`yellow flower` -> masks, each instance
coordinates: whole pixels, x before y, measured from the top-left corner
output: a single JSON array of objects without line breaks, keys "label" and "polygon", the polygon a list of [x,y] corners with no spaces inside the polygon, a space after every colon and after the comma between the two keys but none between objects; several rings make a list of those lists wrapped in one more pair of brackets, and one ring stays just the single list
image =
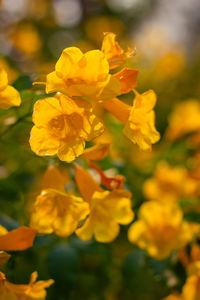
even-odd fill
[{"label": "yellow flower", "polygon": [[8,232],[4,227],[0,225],[0,250],[9,251],[13,251],[24,250],[32,246],[35,236],[37,232],[35,229],[30,228],[22,226],[16,229],[12,230]]},{"label": "yellow flower", "polygon": [[153,72],[156,79],[161,80],[172,80],[176,78],[183,72],[184,72],[185,62],[185,57],[183,52],[179,49],[171,51],[170,51],[166,53],[156,61]]},{"label": "yellow flower", "polygon": [[17,28],[12,32],[11,37],[11,39],[15,47],[21,52],[27,55],[33,55],[39,51],[42,45],[42,42],[36,27],[31,24],[27,23],[22,23],[17,26]]},{"label": "yellow flower", "polygon": [[21,104],[21,100],[20,95],[16,89],[9,85],[8,86],[8,81],[7,74],[4,69],[0,68],[0,108],[6,109],[12,106],[18,106]]},{"label": "yellow flower", "polygon": [[136,243],[140,248],[147,250],[150,255],[158,259],[162,259],[168,257],[173,250],[179,249],[191,241],[197,231],[197,227],[184,221],[183,220],[183,214],[180,208],[176,204],[172,203],[163,203],[151,201],[143,204],[139,211],[139,220],[132,224],[129,230],[128,235],[129,239],[132,243]]},{"label": "yellow flower", "polygon": [[75,230],[81,221],[88,215],[89,211],[88,203],[85,202],[80,198],[62,191],[49,188],[50,189],[43,190],[36,200],[33,206],[33,210],[31,215],[30,226],[38,230],[39,233],[49,234],[53,232],[60,236],[68,236],[72,234]]},{"label": "yellow flower", "polygon": [[38,276],[37,272],[32,272],[29,284],[19,284],[19,285],[11,283],[7,281],[5,276],[1,271],[0,273],[0,299],[3,300],[32,300],[36,299],[41,300],[45,300],[46,296],[46,290],[44,290],[54,283],[52,279],[44,281],[40,281],[36,282],[36,280]]},{"label": "yellow flower", "polygon": [[154,177],[149,179],[144,183],[143,187],[143,191],[146,198],[150,200],[167,201],[175,201],[182,197],[190,197],[195,196],[195,192],[197,191],[198,185],[198,181],[190,177],[187,170],[183,166],[179,166],[173,167],[169,165],[163,161],[158,164],[154,173]]},{"label": "yellow flower", "polygon": [[174,140],[179,138],[186,134],[200,131],[200,104],[198,100],[189,100],[187,101],[181,102],[176,105],[172,113],[169,118],[169,126],[167,130],[167,138],[170,140]]},{"label": "yellow flower", "polygon": [[95,115],[93,114],[91,105],[86,101],[79,98],[75,101],[61,94],[51,98],[47,98],[37,101],[34,106],[33,121],[35,124],[31,131],[30,143],[32,151],[33,151],[40,156],[57,154],[60,160],[70,162],[83,153],[86,141],[89,141],[103,133],[103,125]]},{"label": "yellow flower", "polygon": [[133,103],[132,107],[115,98],[111,100],[102,103],[103,107],[105,108],[121,121],[125,126],[123,132],[133,143],[138,145],[142,150],[147,151],[151,150],[153,144],[159,140],[160,136],[159,132],[155,129],[155,114],[153,110],[156,102],[156,97],[155,93],[151,90],[141,94],[135,91],[136,96]]},{"label": "yellow flower", "polygon": [[86,97],[91,100],[97,100],[101,101],[109,99],[115,96],[120,94],[121,86],[119,81],[113,76],[109,72],[109,66],[108,62],[103,53],[99,50],[93,50],[89,51],[84,54],[76,47],[70,47],[65,49],[64,49],[60,57],[55,66],[55,71],[47,75],[46,90],[47,93],[56,92],[54,91],[61,92],[69,96],[79,96]]},{"label": "yellow flower", "polygon": [[172,294],[162,299],[165,300],[183,300],[180,294],[176,293]]},{"label": "yellow flower", "polygon": [[197,261],[189,266],[188,273],[188,277],[184,286],[183,285],[182,294],[182,300],[196,300],[200,299],[200,261]]},{"label": "yellow flower", "polygon": [[86,170],[76,167],[75,178],[80,192],[85,200],[89,202],[90,208],[90,213],[88,217],[83,226],[76,230],[76,234],[83,240],[90,240],[93,235],[98,242],[110,242],[114,240],[119,233],[120,228],[119,224],[125,225],[130,223],[134,217],[133,212],[131,208],[131,201],[130,199],[131,195],[128,191],[121,189],[110,191],[105,191],[96,183],[92,177]]},{"label": "yellow flower", "polygon": [[105,33],[104,39],[102,45],[102,51],[105,55],[109,63],[110,67],[110,69],[113,69],[125,64],[126,60],[134,56],[136,51],[136,49],[134,48],[129,48],[127,52],[124,52],[124,51],[115,40],[116,36],[116,34],[112,33]]}]

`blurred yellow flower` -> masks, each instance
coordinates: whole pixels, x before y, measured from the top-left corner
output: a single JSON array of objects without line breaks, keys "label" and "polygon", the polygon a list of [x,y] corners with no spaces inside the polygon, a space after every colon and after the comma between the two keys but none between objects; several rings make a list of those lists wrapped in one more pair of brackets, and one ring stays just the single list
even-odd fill
[{"label": "blurred yellow flower", "polygon": [[12,86],[8,85],[8,80],[6,71],[4,69],[0,68],[0,108],[6,109],[11,107],[14,106],[18,106],[21,104],[21,100],[19,92],[14,88]]},{"label": "blurred yellow flower", "polygon": [[197,261],[190,265],[188,269],[188,277],[184,286],[183,285],[182,294],[182,300],[196,300],[200,299],[200,261]]},{"label": "blurred yellow flower", "polygon": [[74,196],[71,191],[66,192],[65,188],[66,184],[70,180],[66,173],[61,172],[61,170],[56,167],[51,165],[47,169],[43,177],[43,186],[40,195],[38,195],[36,200],[33,204],[31,215],[30,222],[31,227],[37,229],[39,233],[49,234],[53,232],[60,236],[68,236],[72,234],[75,230],[81,221],[88,215],[89,211],[89,206],[87,202],[84,202],[82,198]]},{"label": "blurred yellow flower", "polygon": [[134,56],[136,51],[136,49],[134,48],[129,48],[126,53],[119,45],[116,41],[116,34],[108,32],[106,32],[104,37],[102,45],[102,51],[107,59],[109,63],[110,69],[113,69],[118,67],[126,63],[126,60]]},{"label": "blurred yellow flower", "polygon": [[150,200],[166,201],[167,202],[171,201],[175,201],[182,197],[190,197],[195,196],[198,188],[198,181],[190,177],[187,169],[182,166],[171,166],[167,164],[168,163],[163,161],[158,164],[154,173],[154,177],[146,180],[143,186],[143,191],[146,198]]},{"label": "blurred yellow flower", "polygon": [[101,101],[109,99],[116,96],[120,94],[121,86],[119,81],[113,76],[109,72],[109,65],[103,53],[99,50],[93,50],[89,51],[84,54],[76,47],[70,47],[65,49],[64,49],[60,57],[55,66],[55,71],[47,75],[46,90],[47,93],[56,92],[54,91],[61,92],[69,96],[78,96],[87,97],[87,99]]},{"label": "blurred yellow flower", "polygon": [[103,125],[97,117],[93,114],[92,107],[88,102],[80,98],[76,99],[76,101],[61,94],[51,98],[47,98],[37,101],[34,107],[33,118],[34,126],[31,131],[30,143],[32,151],[41,156],[48,155],[53,155],[57,154],[60,160],[70,162],[83,153],[85,145],[85,141],[89,141],[103,133]]},{"label": "blurred yellow flower", "polygon": [[41,300],[45,300],[46,296],[46,291],[45,289],[52,285],[54,282],[52,279],[44,281],[40,281],[36,282],[36,280],[38,276],[37,272],[32,272],[29,284],[14,284],[7,281],[5,276],[1,271],[0,273],[0,299],[3,300],[34,300],[36,299]]},{"label": "blurred yellow flower", "polygon": [[186,134],[192,133],[198,131],[199,133],[200,129],[200,102],[197,100],[190,100],[182,102],[181,102],[176,105],[174,109],[169,118],[169,126],[167,130],[166,135],[169,140],[175,140],[181,137]]},{"label": "blurred yellow flower", "polygon": [[141,248],[147,250],[150,255],[158,259],[163,259],[169,256],[172,251],[176,249],[179,249],[184,246],[193,239],[194,235],[199,231],[198,227],[194,225],[187,222],[183,221],[183,214],[180,208],[176,204],[172,203],[163,203],[151,201],[143,204],[142,205],[139,211],[139,219],[134,223],[131,226],[128,233],[128,237],[131,242],[137,244]]},{"label": "blurred yellow flower", "polygon": [[122,36],[122,35],[124,31],[124,25],[121,20],[111,15],[108,16],[96,15],[88,18],[87,19],[85,23],[85,28],[86,34],[90,40],[98,44],[100,44],[102,40],[103,32],[115,32],[118,36]]},{"label": "blurred yellow flower", "polygon": [[176,293],[172,294],[162,299],[165,300],[183,300],[180,294]]},{"label": "blurred yellow flower", "polygon": [[160,138],[160,134],[155,127],[155,114],[153,110],[156,102],[156,96],[154,91],[150,90],[142,94],[135,91],[136,96],[133,102],[133,106],[132,107],[115,98],[111,100],[102,103],[103,107],[105,108],[121,121],[125,126],[123,132],[133,143],[138,145],[141,150],[147,151],[151,150],[153,144],[157,142]]},{"label": "blurred yellow flower", "polygon": [[92,177],[86,170],[76,167],[75,176],[76,181],[81,194],[85,200],[89,202],[90,208],[90,213],[88,217],[83,226],[76,230],[76,234],[83,240],[90,240],[93,235],[98,242],[110,242],[114,240],[119,233],[120,228],[119,224],[125,225],[130,223],[134,218],[134,214],[131,208],[131,201],[130,199],[131,195],[128,191],[121,189],[110,191],[105,191],[96,183]]},{"label": "blurred yellow flower", "polygon": [[184,71],[185,63],[185,58],[183,53],[184,52],[176,50],[178,51],[171,51],[166,53],[160,58],[156,61],[154,68],[154,75],[156,78],[157,79],[162,80],[171,79],[175,79],[180,73]]},{"label": "blurred yellow flower", "polygon": [[16,29],[12,32],[11,37],[13,44],[19,51],[27,55],[35,55],[40,49],[42,45],[42,42],[38,32],[35,26],[31,24],[25,23],[21,23],[23,24],[19,24]]},{"label": "blurred yellow flower", "polygon": [[88,203],[83,201],[82,198],[69,194],[63,191],[49,188],[50,189],[43,190],[36,200],[33,206],[33,210],[31,214],[30,226],[38,230],[39,233],[43,233],[48,234],[53,232],[60,236],[68,236],[72,234],[75,230],[81,221],[87,216],[89,212],[89,208]]}]

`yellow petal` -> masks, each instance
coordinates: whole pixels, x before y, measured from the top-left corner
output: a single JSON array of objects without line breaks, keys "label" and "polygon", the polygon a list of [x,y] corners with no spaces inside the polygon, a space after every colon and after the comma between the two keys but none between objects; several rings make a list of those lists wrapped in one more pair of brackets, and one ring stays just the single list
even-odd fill
[{"label": "yellow petal", "polygon": [[0,68],[0,91],[1,91],[6,88],[8,84],[8,80],[6,71],[4,69]]},{"label": "yellow petal", "polygon": [[92,50],[85,53],[84,56],[85,63],[81,71],[81,78],[89,82],[95,82],[93,81],[99,82],[103,82],[107,80],[107,78],[109,71],[109,65],[107,60],[106,59],[104,54],[99,50]]},{"label": "yellow petal", "polygon": [[34,104],[33,117],[32,116],[33,121],[37,127],[42,127],[46,126],[48,122],[52,119],[56,118],[59,114],[62,114],[62,108],[61,110],[59,99],[58,99],[55,97],[50,97],[52,98],[47,98],[39,100]]},{"label": "yellow petal", "polygon": [[85,241],[90,240],[92,238],[94,229],[93,223],[91,221],[89,217],[85,222],[83,226],[79,228],[75,231],[76,235],[81,239]]},{"label": "yellow petal", "polygon": [[79,156],[83,153],[85,145],[85,141],[83,139],[77,138],[79,139],[73,140],[74,141],[68,143],[64,143],[64,142],[59,145],[58,152],[57,154],[60,160],[68,162],[72,162],[75,158]]},{"label": "yellow petal", "polygon": [[46,86],[46,93],[61,92],[65,93],[66,91],[66,89],[63,79],[57,76],[56,72],[52,72],[47,75]]},{"label": "yellow petal", "polygon": [[121,85],[118,79],[111,75],[106,85],[105,86],[102,90],[98,97],[99,98],[99,102],[106,101],[111,99],[119,95],[120,95],[121,91]]},{"label": "yellow petal", "polygon": [[2,108],[6,109],[13,106],[20,106],[21,102],[20,94],[19,93],[16,89],[11,86],[7,86],[6,88],[0,91],[0,108]]},{"label": "yellow petal", "polygon": [[53,224],[53,228],[55,233],[60,236],[68,236],[72,234],[78,226],[79,222],[85,219],[89,212],[89,208],[88,203],[83,201],[81,198],[77,197],[71,195],[70,198],[71,204],[68,208],[69,213],[63,216],[58,217],[54,220]]},{"label": "yellow petal", "polygon": [[72,77],[74,71],[74,65],[76,65],[80,60],[83,56],[83,54],[80,50],[79,48],[74,47],[71,47],[64,49],[59,59],[56,64],[55,68],[57,73],[64,78],[68,77]]},{"label": "yellow petal", "polygon": [[102,242],[104,243],[108,242],[112,242],[117,236],[118,235],[120,230],[120,226],[114,221],[110,220],[106,220],[106,221],[101,222],[96,222],[94,229],[94,234],[95,238],[98,242]]},{"label": "yellow petal", "polygon": [[38,128],[35,126],[34,125],[31,131],[30,138],[29,142],[32,150],[34,152],[38,155],[40,156],[49,155],[53,155],[57,154],[58,148],[60,144],[59,140],[56,139],[49,136],[49,131],[44,128]]},{"label": "yellow petal", "polygon": [[55,201],[54,201],[56,196],[58,197],[60,196],[59,191],[57,194],[55,190],[50,189],[46,189],[48,190],[43,190],[39,196],[37,196],[37,198],[34,204],[32,213],[31,214],[30,222],[30,226],[35,229],[40,233],[42,233],[49,234],[53,232],[52,224],[57,216],[57,210],[55,205]]}]

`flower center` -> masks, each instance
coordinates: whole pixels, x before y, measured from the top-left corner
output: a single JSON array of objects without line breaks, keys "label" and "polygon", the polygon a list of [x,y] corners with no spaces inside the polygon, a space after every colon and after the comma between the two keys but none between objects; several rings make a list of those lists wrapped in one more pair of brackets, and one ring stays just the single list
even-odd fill
[{"label": "flower center", "polygon": [[77,113],[73,113],[69,115],[64,114],[57,116],[58,117],[52,119],[49,123],[48,125],[50,134],[55,138],[56,138],[63,141],[70,142],[76,138],[80,136],[80,133],[83,127],[83,119],[81,115]]}]

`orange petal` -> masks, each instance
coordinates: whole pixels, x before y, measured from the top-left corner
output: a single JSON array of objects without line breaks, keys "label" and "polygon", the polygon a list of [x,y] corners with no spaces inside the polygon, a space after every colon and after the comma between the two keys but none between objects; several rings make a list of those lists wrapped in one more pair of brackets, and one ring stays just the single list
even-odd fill
[{"label": "orange petal", "polygon": [[80,192],[83,198],[89,203],[95,191],[97,191],[102,192],[103,190],[102,189],[89,173],[89,172],[80,167],[76,165],[75,166],[75,179]]},{"label": "orange petal", "polygon": [[108,155],[109,151],[109,144],[97,144],[85,150],[83,154],[79,157],[85,158],[83,159],[94,160],[100,160],[104,158]]},{"label": "orange petal", "polygon": [[119,120],[125,125],[127,122],[128,121],[131,109],[131,106],[130,106],[125,103],[121,101],[117,98],[113,98],[113,99],[101,103],[102,106],[111,113]]},{"label": "orange petal", "polygon": [[37,232],[35,229],[33,229],[26,227],[22,226],[22,227],[12,230],[6,234],[1,236],[0,237],[0,249],[6,251],[13,251],[24,250],[32,246],[33,242],[34,239]]},{"label": "orange petal", "polygon": [[54,166],[49,166],[44,175],[43,179],[43,183],[42,188],[43,190],[51,188],[54,189],[63,191],[64,189],[65,184],[70,181],[70,179],[66,171],[65,174],[62,174],[58,168]]},{"label": "orange petal", "polygon": [[127,93],[129,92],[136,87],[137,83],[138,70],[134,69],[125,68],[123,69],[117,73],[114,74],[114,77],[120,82],[121,86],[121,93]]},{"label": "orange petal", "polygon": [[89,166],[90,166],[96,170],[100,176],[101,178],[101,184],[105,186],[106,187],[111,190],[116,189],[123,189],[124,177],[120,175],[118,175],[114,177],[107,177],[103,171],[96,165],[92,162],[88,162]]}]

